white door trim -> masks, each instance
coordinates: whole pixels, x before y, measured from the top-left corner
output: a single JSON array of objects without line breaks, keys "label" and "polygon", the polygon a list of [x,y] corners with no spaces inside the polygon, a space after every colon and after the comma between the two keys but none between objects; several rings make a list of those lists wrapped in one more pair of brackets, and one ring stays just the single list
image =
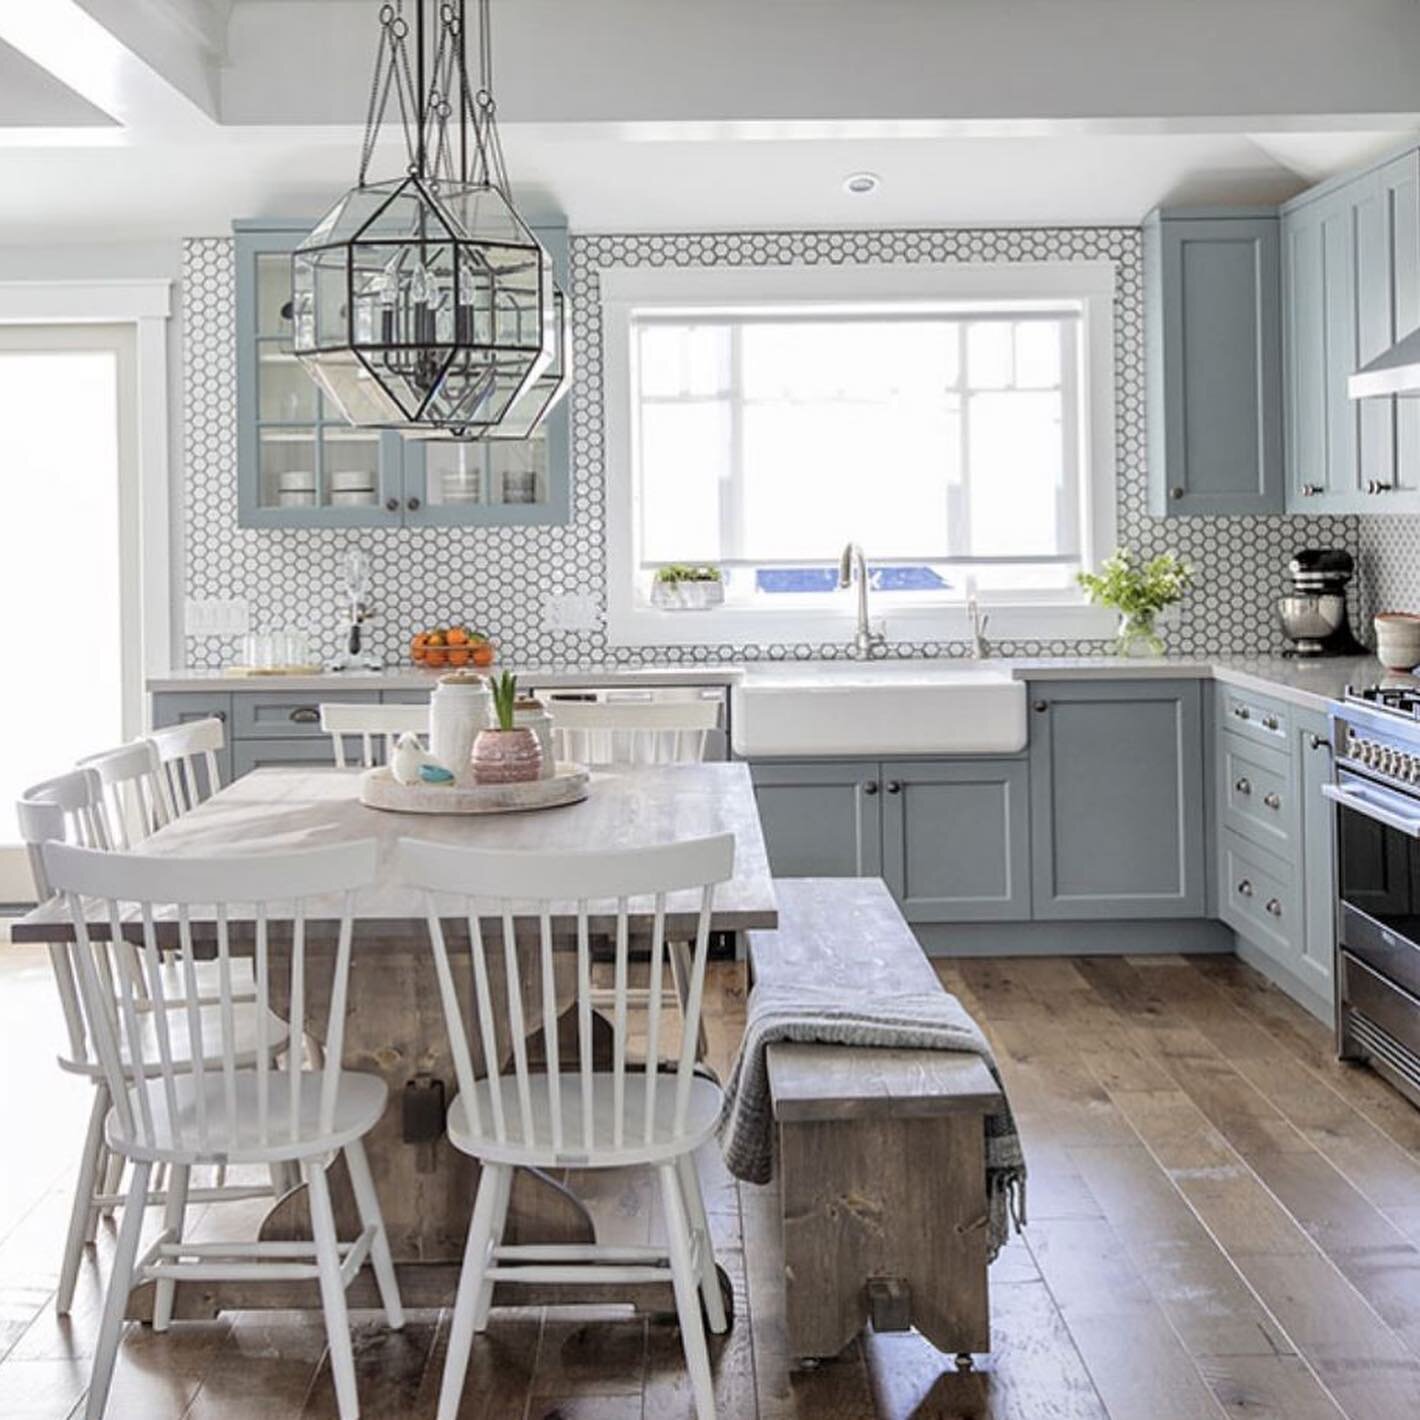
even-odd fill
[{"label": "white door trim", "polygon": [[0,282],[0,324],[133,324],[135,328],[137,403],[136,420],[139,520],[141,666],[143,678],[166,674],[171,668],[173,605],[171,586],[170,519],[168,321],[171,317],[172,282],[166,278]]}]

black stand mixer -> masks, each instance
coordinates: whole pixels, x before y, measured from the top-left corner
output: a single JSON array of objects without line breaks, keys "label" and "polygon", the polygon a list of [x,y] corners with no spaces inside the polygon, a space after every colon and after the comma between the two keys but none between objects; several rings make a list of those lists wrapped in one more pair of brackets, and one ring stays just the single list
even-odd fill
[{"label": "black stand mixer", "polygon": [[1283,653],[1288,656],[1307,657],[1363,655],[1368,651],[1349,629],[1346,589],[1354,573],[1354,559],[1342,549],[1304,549],[1295,553],[1288,564],[1292,588],[1279,599],[1279,616],[1284,633],[1295,643]]}]

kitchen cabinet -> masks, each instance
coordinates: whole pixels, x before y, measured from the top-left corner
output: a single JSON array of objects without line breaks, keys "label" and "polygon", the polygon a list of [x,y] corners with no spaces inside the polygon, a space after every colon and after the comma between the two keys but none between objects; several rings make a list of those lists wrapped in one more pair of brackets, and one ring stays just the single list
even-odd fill
[{"label": "kitchen cabinet", "polygon": [[1329,726],[1325,716],[1312,712],[1298,712],[1296,736],[1296,759],[1302,822],[1301,860],[1303,929],[1299,969],[1305,980],[1322,996],[1331,998],[1336,948],[1336,884],[1334,808],[1322,794],[1322,786],[1333,779]]},{"label": "kitchen cabinet", "polygon": [[910,923],[1023,920],[1030,918],[1029,768],[1025,760],[965,759],[882,763],[883,876]]},{"label": "kitchen cabinet", "polygon": [[[569,395],[530,441],[411,440],[392,432],[352,428],[317,387],[290,351],[290,254],[311,227],[308,220],[262,219],[235,223],[237,359],[238,521],[244,527],[369,527],[554,524],[567,522],[570,496]],[[533,230],[547,248],[565,290],[569,278],[566,225],[534,223]]]},{"label": "kitchen cabinet", "polygon": [[751,764],[751,772],[771,869],[774,876],[879,876],[882,870],[880,773],[874,761],[838,761],[815,763],[765,761]]},{"label": "kitchen cabinet", "polygon": [[1144,255],[1149,503],[1153,515],[1281,513],[1285,504],[1280,222],[1275,209],[1178,209],[1154,211],[1144,223]]},{"label": "kitchen cabinet", "polygon": [[1029,919],[1030,913],[1028,765],[1025,759],[963,758],[917,761],[753,761],[751,767],[771,867],[776,876],[882,876],[912,923]]},{"label": "kitchen cabinet", "polygon": [[1288,511],[1345,513],[1414,512],[1420,509],[1420,406],[1400,398],[1351,401],[1346,384],[1355,370],[1420,323],[1420,153],[1420,149],[1292,202],[1282,213],[1283,317]]},{"label": "kitchen cabinet", "polygon": [[[162,728],[214,717],[223,723],[226,741],[224,748],[216,753],[219,778],[224,785],[233,779],[232,734],[233,696],[219,691],[203,691],[196,693],[161,693],[153,695],[152,712],[152,728]],[[200,790],[205,795],[207,791],[205,766],[200,766]]]},{"label": "kitchen cabinet", "polygon": [[1201,685],[1197,680],[1032,682],[1030,775],[1033,914],[1036,919],[1202,918],[1206,912],[1206,861],[1203,770],[1204,737]]}]

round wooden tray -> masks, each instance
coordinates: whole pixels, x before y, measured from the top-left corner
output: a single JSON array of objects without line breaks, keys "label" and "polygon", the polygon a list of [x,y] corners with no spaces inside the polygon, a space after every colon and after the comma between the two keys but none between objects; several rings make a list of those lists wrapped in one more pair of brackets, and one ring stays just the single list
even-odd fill
[{"label": "round wooden tray", "polygon": [[590,775],[584,766],[559,762],[553,778],[502,785],[400,785],[386,766],[368,770],[361,779],[360,801],[368,807],[386,811],[419,814],[487,815],[546,809],[574,803],[587,798]]}]

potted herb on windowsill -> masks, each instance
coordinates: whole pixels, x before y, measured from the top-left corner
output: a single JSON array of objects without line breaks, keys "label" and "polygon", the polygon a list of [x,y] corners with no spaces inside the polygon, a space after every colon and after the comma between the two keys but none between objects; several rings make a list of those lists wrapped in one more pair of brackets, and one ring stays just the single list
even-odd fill
[{"label": "potted herb on windowsill", "polygon": [[1122,656],[1163,656],[1165,647],[1156,625],[1158,613],[1182,599],[1192,578],[1192,568],[1172,553],[1162,553],[1141,564],[1128,550],[1121,549],[1103,562],[1097,573],[1080,572],[1077,579],[1093,604],[1111,607],[1120,614],[1115,649]]},{"label": "potted herb on windowsill", "polygon": [[539,779],[542,773],[542,751],[535,730],[517,725],[517,677],[506,671],[491,686],[496,727],[480,731],[474,743],[472,758],[473,778],[478,785],[489,785],[528,782]]},{"label": "potted herb on windowsill", "polygon": [[711,565],[669,564],[658,569],[652,584],[651,597],[652,604],[661,610],[702,610],[722,605],[724,601],[724,586],[720,568]]}]

